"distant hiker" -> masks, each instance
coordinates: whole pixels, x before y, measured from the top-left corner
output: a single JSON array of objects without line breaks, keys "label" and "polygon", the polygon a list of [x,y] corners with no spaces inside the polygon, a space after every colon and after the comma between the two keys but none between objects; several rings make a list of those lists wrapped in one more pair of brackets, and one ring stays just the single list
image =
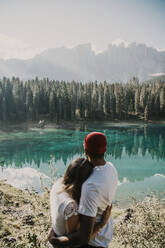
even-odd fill
[{"label": "distant hiker", "polygon": [[44,128],[45,126],[45,121],[44,120],[40,120],[38,124],[38,128]]},{"label": "distant hiker", "polygon": [[92,173],[87,180],[83,183],[80,200],[79,204],[78,211],[80,218],[80,228],[79,232],[74,233],[63,236],[57,234],[53,236],[53,234],[49,240],[56,247],[73,247],[77,245],[82,248],[89,247],[107,247],[112,238],[113,232],[113,226],[112,217],[110,217],[108,221],[103,228],[99,230],[99,231],[94,238],[91,238],[94,228],[98,223],[104,210],[111,205],[117,188],[117,184],[118,180],[117,172],[115,168],[112,163],[106,162],[104,158],[104,154],[107,149],[107,143],[106,136],[102,133],[94,132],[89,134],[85,137],[84,144],[84,151],[88,162],[92,164],[94,168]]}]

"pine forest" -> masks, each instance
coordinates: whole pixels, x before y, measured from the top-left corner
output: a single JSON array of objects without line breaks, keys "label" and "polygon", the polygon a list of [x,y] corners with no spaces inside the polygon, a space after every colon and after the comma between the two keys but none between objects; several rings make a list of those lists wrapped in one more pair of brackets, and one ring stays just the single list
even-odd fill
[{"label": "pine forest", "polygon": [[0,80],[0,122],[15,121],[21,122],[24,121],[37,121],[41,119],[57,122],[63,120],[128,120],[136,119],[151,120],[160,120],[165,118],[165,77],[156,78],[142,83],[135,77],[126,84],[118,83],[96,82],[98,81],[85,83],[79,82],[74,82],[58,81],[46,79],[39,80],[37,77],[35,80],[22,81],[18,78],[13,77],[12,79],[6,78]]}]

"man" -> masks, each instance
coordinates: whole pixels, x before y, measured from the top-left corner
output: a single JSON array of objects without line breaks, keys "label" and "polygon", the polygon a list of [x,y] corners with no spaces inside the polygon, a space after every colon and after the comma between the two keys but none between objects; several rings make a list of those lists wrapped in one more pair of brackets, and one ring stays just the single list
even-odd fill
[{"label": "man", "polygon": [[117,188],[117,183],[118,179],[117,172],[114,166],[110,162],[106,162],[104,158],[104,154],[107,149],[107,141],[106,137],[103,133],[97,132],[92,132],[85,137],[84,144],[84,151],[88,161],[92,163],[94,168],[92,174],[85,182],[82,187],[80,202],[78,211],[80,215],[80,229],[78,232],[71,234],[67,236],[57,237],[54,236],[49,239],[50,243],[54,246],[60,247],[64,246],[73,247],[77,246],[85,248],[88,247],[103,247],[103,248],[107,247],[112,238],[113,228],[112,217],[110,217],[107,223],[103,228],[99,230],[99,225],[98,228],[99,232],[97,233],[95,237],[91,239],[94,226],[100,221],[101,215],[108,205],[111,205]]}]

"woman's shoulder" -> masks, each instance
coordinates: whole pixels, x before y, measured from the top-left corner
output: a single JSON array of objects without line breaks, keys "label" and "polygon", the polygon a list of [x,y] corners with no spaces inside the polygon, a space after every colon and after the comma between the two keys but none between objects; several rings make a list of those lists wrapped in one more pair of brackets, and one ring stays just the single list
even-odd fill
[{"label": "woman's shoulder", "polygon": [[62,177],[60,178],[59,179],[55,181],[53,185],[50,193],[53,194],[57,194],[61,192],[63,188],[63,186],[62,182],[63,178]]},{"label": "woman's shoulder", "polygon": [[78,212],[78,206],[77,202],[73,199],[64,191],[60,193],[59,193],[56,199],[56,207],[57,207],[60,214],[63,215],[65,220],[66,220],[73,215],[76,215]]},{"label": "woman's shoulder", "polygon": [[68,203],[65,207],[64,210],[64,216],[65,220],[66,220],[72,216],[74,215],[78,215],[78,203],[77,205],[76,201],[73,200],[69,202]]},{"label": "woman's shoulder", "polygon": [[59,199],[61,203],[62,201],[65,208],[69,205],[72,205],[77,206],[77,202],[72,198],[67,194],[69,193],[67,193],[64,191],[59,194]]}]

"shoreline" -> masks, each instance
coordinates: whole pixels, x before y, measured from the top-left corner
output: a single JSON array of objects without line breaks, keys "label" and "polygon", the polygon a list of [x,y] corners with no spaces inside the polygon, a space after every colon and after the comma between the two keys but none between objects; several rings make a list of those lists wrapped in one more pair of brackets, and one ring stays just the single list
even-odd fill
[{"label": "shoreline", "polygon": [[[47,248],[47,236],[51,227],[50,209],[49,202],[49,191],[46,187],[44,191],[45,192],[40,195],[31,192],[18,189],[1,180],[0,181],[0,247],[6,248],[9,247],[13,248],[15,247],[26,248],[27,244],[31,247],[38,247]],[[114,235],[109,248],[130,247],[164,247],[165,243],[165,211],[163,203],[154,197],[140,202],[136,202],[128,209],[124,209],[114,206],[112,210],[112,215],[114,219]]]},{"label": "shoreline", "polygon": [[133,120],[119,120],[107,121],[109,120],[103,121],[105,120],[101,121],[97,120],[96,121],[90,120],[68,121],[60,121],[59,123],[55,122],[45,121],[45,125],[44,127],[40,127],[38,126],[38,122],[32,121],[16,123],[18,122],[6,123],[4,123],[0,122],[0,129],[4,130],[9,128],[14,129],[33,130],[55,129],[67,129],[80,128],[90,123],[94,124],[108,124],[111,126],[118,126],[121,124],[123,125],[121,126],[128,125],[132,126],[137,125],[152,125],[150,124],[157,125],[165,125],[165,120],[154,121],[152,120],[147,121],[141,120],[140,119],[136,120],[135,119]]}]

